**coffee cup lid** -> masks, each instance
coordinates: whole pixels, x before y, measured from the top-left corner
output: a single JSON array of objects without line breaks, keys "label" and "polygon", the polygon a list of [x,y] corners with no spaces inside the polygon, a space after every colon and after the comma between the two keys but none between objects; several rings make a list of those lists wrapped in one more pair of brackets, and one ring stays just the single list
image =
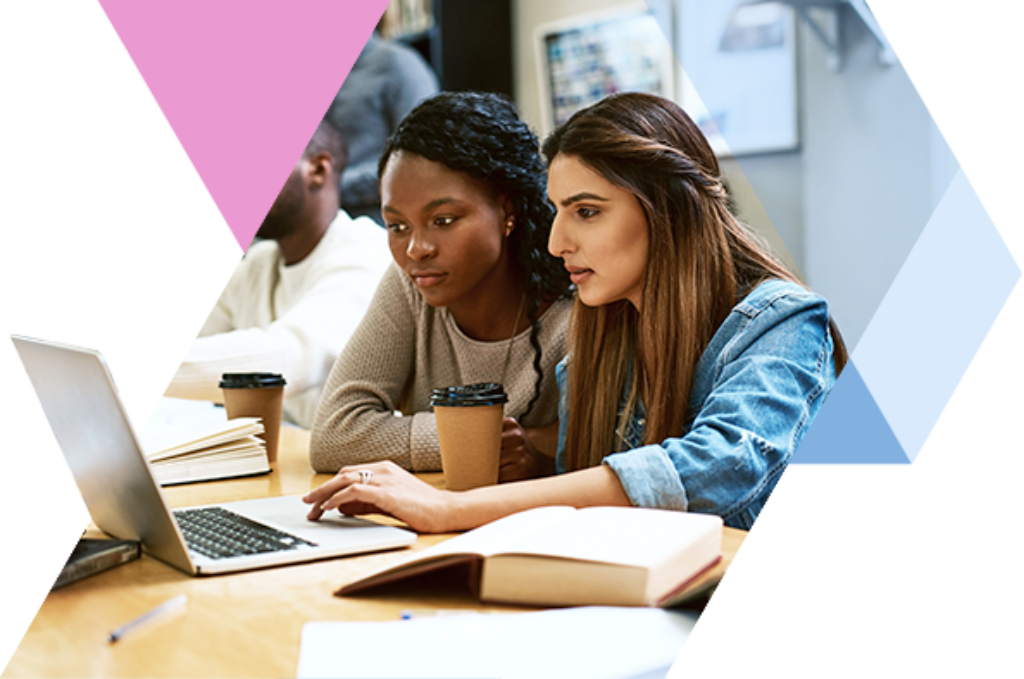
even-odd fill
[{"label": "coffee cup lid", "polygon": [[225,389],[260,388],[271,388],[285,386],[286,382],[282,375],[273,373],[224,373],[218,387]]},{"label": "coffee cup lid", "polygon": [[508,398],[501,384],[493,383],[478,383],[476,384],[446,387],[432,390],[431,406],[454,407],[465,407],[503,404],[507,402]]}]

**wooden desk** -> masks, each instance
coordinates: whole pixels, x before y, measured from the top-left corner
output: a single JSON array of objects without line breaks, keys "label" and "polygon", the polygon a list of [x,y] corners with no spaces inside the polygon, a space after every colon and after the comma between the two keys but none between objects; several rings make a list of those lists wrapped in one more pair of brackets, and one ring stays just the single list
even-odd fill
[{"label": "wooden desk", "polygon": [[[303,623],[311,621],[352,620],[397,620],[403,610],[467,609],[504,611],[527,610],[508,606],[482,606],[456,585],[428,592],[416,589],[364,598],[333,597],[335,589],[408,552],[402,550],[246,572],[238,575],[192,578],[149,556],[47,594],[3,672],[4,679],[51,677],[175,677],[295,677]],[[921,572],[1024,572],[1020,536],[850,535],[792,535],[748,534],[726,528],[724,551],[729,577],[846,572],[861,570]],[[278,470],[266,476],[169,487],[164,491],[172,507],[305,493],[329,477],[313,474],[306,459],[308,433],[285,427]],[[189,595],[186,609],[172,618],[128,636],[114,645],[105,644],[106,633],[180,592]],[[413,549],[422,549],[452,536],[422,536]],[[439,486],[441,474],[425,474],[425,480]]]},{"label": "wooden desk", "polygon": [[[479,604],[457,582],[426,592],[412,587],[367,597],[343,598],[331,596],[337,588],[408,554],[406,549],[222,576],[190,577],[148,556],[60,589],[48,596],[2,676],[6,677],[135,676],[172,677],[289,677],[296,673],[302,627],[308,621],[353,620],[397,620],[402,612],[464,609],[508,612],[534,609]],[[294,428],[283,429],[277,470],[266,476],[165,488],[164,493],[172,507],[308,492],[330,477],[312,473],[307,461],[308,433]],[[187,609],[110,645],[105,642],[108,631],[180,593],[189,595]],[[745,532],[725,529],[722,563],[701,580],[717,582],[742,542]],[[421,536],[412,549],[422,549],[452,536]],[[441,474],[424,474],[421,478],[438,487],[444,483]]]}]

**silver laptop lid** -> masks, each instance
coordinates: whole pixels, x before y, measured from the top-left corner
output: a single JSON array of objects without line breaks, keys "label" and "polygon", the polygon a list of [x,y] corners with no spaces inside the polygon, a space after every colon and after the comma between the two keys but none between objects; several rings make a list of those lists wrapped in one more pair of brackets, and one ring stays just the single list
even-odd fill
[{"label": "silver laptop lid", "polygon": [[12,334],[12,339],[93,520],[100,529],[116,538],[141,540],[145,549],[156,557],[184,571],[194,573],[195,569],[184,546],[184,541],[146,461],[102,356],[96,351]]}]

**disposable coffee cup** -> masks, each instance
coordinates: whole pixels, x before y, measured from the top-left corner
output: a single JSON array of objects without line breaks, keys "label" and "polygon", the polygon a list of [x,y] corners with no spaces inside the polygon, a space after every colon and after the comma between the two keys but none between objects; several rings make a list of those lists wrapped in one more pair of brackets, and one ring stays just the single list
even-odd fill
[{"label": "disposable coffee cup", "polygon": [[268,460],[272,464],[276,463],[283,403],[285,380],[281,375],[272,373],[224,373],[219,385],[223,392],[225,409],[229,419],[245,417],[260,417],[265,431],[260,436],[265,442]]},{"label": "disposable coffee cup", "polygon": [[470,385],[433,389],[431,400],[436,422],[446,489],[459,491],[496,484],[498,479],[504,406],[508,399],[501,384],[481,383]]}]

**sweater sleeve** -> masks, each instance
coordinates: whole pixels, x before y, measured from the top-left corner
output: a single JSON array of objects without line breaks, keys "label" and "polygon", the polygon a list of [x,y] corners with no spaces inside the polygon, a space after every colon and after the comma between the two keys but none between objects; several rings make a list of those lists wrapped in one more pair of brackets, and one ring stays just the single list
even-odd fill
[{"label": "sweater sleeve", "polygon": [[[334,258],[308,273],[315,280],[284,313],[267,326],[236,329],[200,337],[191,346],[166,393],[173,397],[218,401],[222,398],[218,383],[223,372],[274,372],[282,374],[287,381],[286,397],[290,398],[323,384],[332,365],[368,306],[373,290],[382,273],[381,258],[350,253],[346,258]],[[244,288],[251,286],[251,278],[242,277],[232,281],[225,293],[229,294],[236,283]],[[250,297],[256,292],[246,288],[238,296]],[[203,330],[217,329],[208,321]],[[220,301],[210,318],[219,313]],[[273,294],[269,289],[258,294]]]},{"label": "sweater sleeve", "polygon": [[416,291],[404,289],[401,270],[392,265],[384,276],[368,311],[331,371],[317,411],[310,444],[310,463],[319,473],[334,473],[344,466],[388,459],[407,469],[421,471],[415,463],[414,449],[437,445],[432,413],[420,413],[407,418],[395,414],[404,389],[415,368],[416,317],[412,296]]}]

